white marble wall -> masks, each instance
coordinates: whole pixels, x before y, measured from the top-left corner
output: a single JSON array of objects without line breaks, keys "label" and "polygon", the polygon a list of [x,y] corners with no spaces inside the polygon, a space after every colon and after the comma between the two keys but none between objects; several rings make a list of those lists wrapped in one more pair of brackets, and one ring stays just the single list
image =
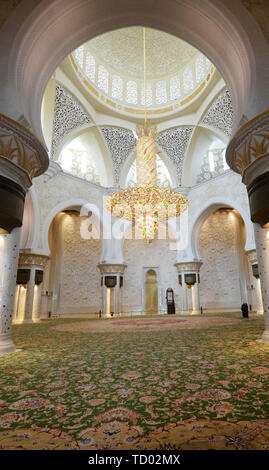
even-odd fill
[{"label": "white marble wall", "polygon": [[229,210],[218,210],[209,217],[205,222],[201,230],[199,243],[202,263],[200,274],[200,292],[201,304],[204,309],[221,310],[239,310],[244,299],[246,301],[246,283],[245,274],[243,270],[244,254],[243,246],[244,244],[244,233],[240,233],[240,227],[237,214]]},{"label": "white marble wall", "polygon": [[178,283],[178,276],[176,268],[174,266],[177,254],[175,250],[171,250],[170,240],[154,240],[151,244],[147,245],[145,241],[141,240],[133,240],[125,239],[123,249],[124,259],[127,265],[124,276],[124,284],[122,294],[123,308],[123,312],[130,313],[138,313],[144,310],[143,300],[144,278],[144,267],[151,267],[155,268],[157,272],[159,293],[159,310],[166,311],[166,302],[165,297],[166,293],[166,289],[170,287],[174,290],[176,308],[181,308],[181,294],[180,287]]},{"label": "white marble wall", "polygon": [[83,219],[77,214],[62,214],[57,219],[57,223],[53,226],[52,243],[58,244],[55,251],[51,245],[52,251],[52,257],[50,263],[50,291],[53,292],[52,299],[52,314],[60,315],[98,312],[101,307],[101,287],[100,274],[96,265],[99,261],[100,251],[100,240],[85,240],[81,238],[80,231],[80,226]]}]

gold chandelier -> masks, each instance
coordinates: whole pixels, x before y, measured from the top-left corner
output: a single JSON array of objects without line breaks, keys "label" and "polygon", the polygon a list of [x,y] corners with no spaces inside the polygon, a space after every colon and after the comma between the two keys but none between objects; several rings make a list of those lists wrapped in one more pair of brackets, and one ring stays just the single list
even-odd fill
[{"label": "gold chandelier", "polygon": [[184,196],[167,189],[161,189],[156,186],[157,179],[156,150],[155,142],[157,137],[157,126],[149,126],[147,122],[146,83],[146,29],[143,27],[144,65],[144,95],[145,119],[144,126],[140,125],[135,126],[138,138],[136,148],[137,184],[135,188],[123,190],[115,193],[107,199],[105,206],[108,211],[115,216],[132,222],[142,237],[148,244],[152,242],[158,231],[159,222],[168,220],[170,218],[178,216],[186,210],[188,206],[188,201]]}]

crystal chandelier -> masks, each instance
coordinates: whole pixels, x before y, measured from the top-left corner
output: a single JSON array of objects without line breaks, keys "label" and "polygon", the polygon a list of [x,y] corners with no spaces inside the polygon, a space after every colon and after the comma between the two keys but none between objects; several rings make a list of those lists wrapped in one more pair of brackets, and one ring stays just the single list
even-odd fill
[{"label": "crystal chandelier", "polygon": [[144,126],[137,125],[136,132],[138,137],[136,149],[137,184],[135,188],[123,190],[115,193],[107,199],[105,206],[114,216],[133,222],[138,233],[148,244],[152,242],[158,231],[159,222],[179,215],[187,209],[188,202],[184,196],[178,193],[165,189],[158,188],[156,185],[157,179],[156,150],[155,143],[157,136],[157,126],[149,126],[147,122],[146,89],[146,31],[143,27],[144,63],[144,91],[145,119]]}]

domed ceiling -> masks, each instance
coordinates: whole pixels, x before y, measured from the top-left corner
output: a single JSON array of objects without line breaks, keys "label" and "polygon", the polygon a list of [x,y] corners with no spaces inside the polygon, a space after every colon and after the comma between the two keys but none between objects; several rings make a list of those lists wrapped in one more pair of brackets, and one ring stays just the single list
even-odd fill
[{"label": "domed ceiling", "polygon": [[[82,82],[93,96],[114,109],[123,112],[139,114],[143,114],[144,102],[144,71],[143,26],[137,26],[117,30],[100,35],[77,48],[69,57]],[[174,36],[154,29],[146,28],[146,98],[149,114],[155,115],[174,112],[194,100],[205,89],[214,73],[215,68],[205,56],[192,46]]]},{"label": "domed ceiling", "polygon": [[[95,38],[87,43],[94,56],[98,56],[101,61],[121,75],[129,76],[138,79],[143,79],[143,67],[144,63],[143,54],[143,27],[130,27],[106,33],[100,36]],[[199,52],[190,45],[176,37],[166,33],[157,30],[146,28],[146,42],[147,78],[152,79],[156,79],[176,73],[190,61]]]}]

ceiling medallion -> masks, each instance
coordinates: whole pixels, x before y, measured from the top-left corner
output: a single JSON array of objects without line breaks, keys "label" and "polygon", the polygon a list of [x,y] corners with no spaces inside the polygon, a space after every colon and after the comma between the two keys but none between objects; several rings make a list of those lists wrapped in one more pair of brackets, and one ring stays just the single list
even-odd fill
[{"label": "ceiling medallion", "polygon": [[[137,184],[135,188],[123,190],[115,193],[107,199],[105,206],[108,211],[115,216],[133,222],[137,231],[148,244],[152,242],[158,231],[159,222],[178,216],[186,210],[188,206],[188,201],[184,196],[167,189],[161,189],[156,186],[157,177],[156,154],[156,150],[155,141],[157,137],[157,126],[150,127],[147,122],[146,93],[145,94],[145,126],[137,125],[136,130],[138,138],[136,148]],[[146,65],[145,42],[145,28],[143,28],[144,48],[144,90],[146,90]]]}]

